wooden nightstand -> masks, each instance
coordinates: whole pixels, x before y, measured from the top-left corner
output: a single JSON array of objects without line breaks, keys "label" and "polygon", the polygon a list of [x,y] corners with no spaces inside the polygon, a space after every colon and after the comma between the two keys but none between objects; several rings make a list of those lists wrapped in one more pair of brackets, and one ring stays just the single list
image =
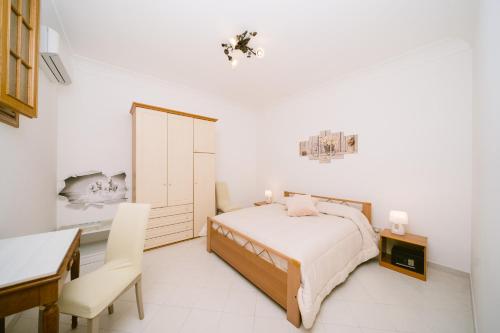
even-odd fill
[{"label": "wooden nightstand", "polygon": [[[380,248],[379,263],[382,266],[418,279],[426,281],[427,265],[427,237],[412,234],[398,235],[394,234],[388,229],[384,229],[380,233],[379,250]],[[423,250],[424,258],[424,263],[423,274],[412,270],[409,268],[405,268],[391,263],[391,259],[392,247],[395,245],[401,245],[409,248]]]},{"label": "wooden nightstand", "polygon": [[254,206],[261,206],[269,204],[270,203],[268,203],[265,201],[258,201],[260,202],[256,202],[255,201]]}]

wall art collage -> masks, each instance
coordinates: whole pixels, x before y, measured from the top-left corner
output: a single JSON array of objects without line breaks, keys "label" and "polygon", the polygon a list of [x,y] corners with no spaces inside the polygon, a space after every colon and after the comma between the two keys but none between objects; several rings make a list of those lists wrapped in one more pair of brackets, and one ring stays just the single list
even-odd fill
[{"label": "wall art collage", "polygon": [[317,160],[321,163],[330,163],[332,159],[343,159],[345,154],[353,154],[358,152],[358,135],[344,135],[343,132],[337,132],[333,133],[329,130],[320,131],[320,135],[312,136],[306,141],[301,141],[299,144],[299,155],[302,157],[309,157],[310,160]]}]

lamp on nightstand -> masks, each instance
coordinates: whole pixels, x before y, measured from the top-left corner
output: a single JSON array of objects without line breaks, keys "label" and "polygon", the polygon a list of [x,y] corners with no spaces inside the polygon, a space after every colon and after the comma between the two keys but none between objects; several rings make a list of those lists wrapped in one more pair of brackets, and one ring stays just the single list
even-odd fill
[{"label": "lamp on nightstand", "polygon": [[405,230],[404,225],[408,225],[408,216],[407,212],[401,211],[391,210],[389,216],[389,221],[393,224],[392,227],[391,232],[394,234],[400,235],[404,235],[405,234]]},{"label": "lamp on nightstand", "polygon": [[271,202],[272,204],[272,191],[270,190],[265,190],[265,193],[266,203],[270,204]]}]

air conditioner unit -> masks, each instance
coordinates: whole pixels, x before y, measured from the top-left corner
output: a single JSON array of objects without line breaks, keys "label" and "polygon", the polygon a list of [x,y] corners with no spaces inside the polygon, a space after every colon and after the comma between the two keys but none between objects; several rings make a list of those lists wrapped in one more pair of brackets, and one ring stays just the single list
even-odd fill
[{"label": "air conditioner unit", "polygon": [[47,75],[51,81],[66,85],[70,84],[71,80],[68,72],[64,64],[61,56],[62,48],[60,41],[60,37],[58,32],[46,26],[41,26],[40,31],[40,54],[41,58],[40,63],[42,69]]}]

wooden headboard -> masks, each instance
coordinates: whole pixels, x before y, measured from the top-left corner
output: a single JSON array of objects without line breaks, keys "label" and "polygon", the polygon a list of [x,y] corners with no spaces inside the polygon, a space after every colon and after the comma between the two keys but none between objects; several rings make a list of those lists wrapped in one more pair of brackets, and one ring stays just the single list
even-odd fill
[{"label": "wooden headboard", "polygon": [[[310,196],[325,201],[348,205],[361,210],[363,214],[367,217],[368,221],[371,223],[372,208],[372,204],[370,202],[366,202],[353,200],[322,196],[312,195]],[[288,191],[284,191],[284,196],[287,197],[292,196],[296,194],[301,195],[305,195],[302,193],[292,192]]]}]

